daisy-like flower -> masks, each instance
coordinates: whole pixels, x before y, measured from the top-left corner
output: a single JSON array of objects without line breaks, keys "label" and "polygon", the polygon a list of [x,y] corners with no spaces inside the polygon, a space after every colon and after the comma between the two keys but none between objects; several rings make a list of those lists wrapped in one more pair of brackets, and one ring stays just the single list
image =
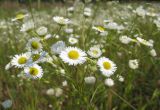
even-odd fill
[{"label": "daisy-like flower", "polygon": [[47,34],[48,30],[46,27],[42,26],[40,27],[36,30],[36,33],[41,36],[43,36]]},{"label": "daisy-like flower", "polygon": [[5,67],[5,70],[8,70],[13,66],[10,61]]},{"label": "daisy-like flower", "polygon": [[92,11],[91,8],[87,8],[87,6],[84,10],[84,16],[86,17],[90,17],[92,15]]},{"label": "daisy-like flower", "polygon": [[90,12],[86,12],[85,10],[84,15],[85,17],[89,17],[93,14]]},{"label": "daisy-like flower", "polygon": [[97,58],[101,56],[102,54],[102,52],[98,46],[94,46],[90,48],[87,53],[93,58]]},{"label": "daisy-like flower", "polygon": [[29,21],[25,22],[22,26],[20,30],[21,32],[25,32],[29,31],[34,28],[34,22],[32,21]]},{"label": "daisy-like flower", "polygon": [[124,35],[124,36],[119,37],[119,40],[122,42],[120,43],[126,44],[130,43],[132,40],[132,39]]},{"label": "daisy-like flower", "polygon": [[39,65],[35,64],[29,67],[24,68],[24,71],[27,77],[34,79],[41,78],[43,75],[43,70],[42,69]]},{"label": "daisy-like flower", "polygon": [[39,52],[31,53],[31,62],[33,63],[34,61],[34,65],[36,63],[44,62],[48,61],[47,60],[46,56],[48,55],[47,52],[43,51],[41,52]]},{"label": "daisy-like flower", "polygon": [[61,41],[59,41],[57,42],[51,46],[51,52],[54,54],[60,54],[62,50],[63,51],[66,47],[65,42]]},{"label": "daisy-like flower", "polygon": [[132,12],[134,12],[138,15],[142,17],[145,17],[146,13],[146,9],[145,11],[144,8],[141,6],[139,7],[135,10]]},{"label": "daisy-like flower", "polygon": [[117,75],[117,77],[120,82],[124,82],[124,77],[120,75]]},{"label": "daisy-like flower", "polygon": [[157,55],[156,50],[155,49],[151,49],[150,51],[150,55],[154,57],[158,56]]},{"label": "daisy-like flower", "polygon": [[114,81],[110,78],[107,78],[105,81],[105,85],[111,87],[114,85]]},{"label": "daisy-like flower", "polygon": [[139,37],[136,38],[138,42],[144,45],[151,47],[153,47],[153,43],[150,43],[150,42],[143,39]]},{"label": "daisy-like flower", "polygon": [[106,27],[104,28],[113,29],[117,29],[118,28],[118,24],[115,22],[110,22],[104,26]]},{"label": "daisy-like flower", "polygon": [[84,80],[86,84],[94,84],[96,82],[96,78],[93,76],[88,76],[90,77],[85,77]]},{"label": "daisy-like flower", "polygon": [[72,28],[68,28],[64,30],[66,31],[65,32],[69,34],[73,33],[73,29]]},{"label": "daisy-like flower", "polygon": [[91,28],[101,33],[105,32],[105,29],[103,27],[99,26],[95,27],[97,26],[94,26]]},{"label": "daisy-like flower", "polygon": [[12,19],[12,21],[23,20],[24,18],[29,16],[29,14],[25,14],[19,13],[21,14],[17,14],[15,18]]},{"label": "daisy-like flower", "polygon": [[53,88],[51,88],[47,90],[46,93],[46,94],[50,96],[54,95],[55,92]]},{"label": "daisy-like flower", "polygon": [[70,20],[68,18],[58,17],[60,16],[56,16],[52,18],[54,19],[53,20],[57,23],[61,25],[65,25],[70,23]]},{"label": "daisy-like flower", "polygon": [[70,7],[66,10],[71,13],[75,10],[74,7]]},{"label": "daisy-like flower", "polygon": [[67,47],[65,50],[60,53],[60,57],[64,62],[70,64],[68,65],[72,65],[76,66],[78,64],[83,64],[86,60],[86,53],[80,49],[75,47]]},{"label": "daisy-like flower", "polygon": [[136,59],[132,60],[129,60],[129,67],[132,69],[137,69],[139,65],[138,60]]},{"label": "daisy-like flower", "polygon": [[11,64],[16,67],[21,68],[23,68],[25,65],[26,67],[26,65],[28,61],[30,56],[28,55],[30,54],[25,53],[20,55],[15,55],[11,61]]},{"label": "daisy-like flower", "polygon": [[28,50],[34,52],[38,52],[42,50],[42,44],[40,43],[40,39],[38,38],[33,38],[29,40],[27,44],[27,46]]},{"label": "daisy-like flower", "polygon": [[103,57],[101,57],[98,61],[97,63],[100,68],[100,70],[104,76],[105,76],[109,77],[114,74],[114,73],[117,69],[116,64],[114,62],[107,58]]},{"label": "daisy-like flower", "polygon": [[79,40],[73,37],[70,37],[69,39],[69,43],[73,45],[77,43],[78,41]]}]

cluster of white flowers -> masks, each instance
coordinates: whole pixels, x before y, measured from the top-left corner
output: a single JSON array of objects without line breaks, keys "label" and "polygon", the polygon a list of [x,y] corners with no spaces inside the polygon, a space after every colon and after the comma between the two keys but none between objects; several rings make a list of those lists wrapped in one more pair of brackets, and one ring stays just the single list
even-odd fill
[{"label": "cluster of white flowers", "polygon": [[[6,66],[5,69],[7,70],[13,67],[22,69],[26,76],[33,79],[41,78],[44,74],[41,64],[45,62],[50,63],[54,67],[56,72],[61,74],[63,77],[69,71],[65,69],[68,67],[76,69],[79,69],[79,66],[84,68],[85,70],[93,72],[93,74],[89,73],[83,77],[83,81],[87,84],[90,85],[94,84],[98,82],[96,73],[101,73],[105,80],[103,81],[105,85],[111,87],[115,84],[114,80],[116,79],[120,82],[124,82],[125,78],[120,74],[114,74],[117,70],[116,60],[114,63],[114,57],[108,55],[108,53],[111,54],[113,53],[107,50],[109,46],[109,40],[111,40],[113,44],[117,46],[114,41],[117,40],[123,46],[121,43],[128,45],[136,44],[137,48],[142,45],[142,46],[146,46],[149,50],[149,54],[153,57],[157,57],[156,49],[155,51],[154,46],[154,40],[147,40],[143,39],[143,34],[141,37],[140,32],[138,34],[132,35],[133,33],[131,29],[130,34],[131,35],[127,35],[128,27],[129,22],[120,23],[113,19],[107,19],[103,21],[98,24],[92,22],[88,30],[87,24],[93,14],[92,8],[84,8],[82,17],[85,19],[83,23],[84,27],[80,26],[79,22],[74,23],[72,19],[68,14],[74,15],[75,7],[70,7],[66,10],[68,11],[67,15],[68,19],[60,16],[55,16],[52,18],[54,22],[58,24],[59,30],[53,34],[51,34],[50,29],[47,25],[40,25],[38,28],[32,20],[28,19],[22,23],[22,26],[20,27],[20,31],[31,36],[26,45],[26,52],[22,53],[18,55],[14,55],[11,60]],[[140,59],[136,58],[132,59],[132,58],[127,60],[127,65],[131,69],[135,70],[139,68],[140,63]],[[133,11],[139,16],[143,17],[148,16],[155,16],[154,13],[150,13],[146,11],[143,7],[139,7]],[[58,97],[62,95],[63,91],[61,88],[54,88],[56,89],[51,88],[46,91],[46,95],[54,95]],[[30,15],[28,14],[20,14],[15,17],[12,21],[20,21],[24,19]],[[158,28],[160,28],[160,19],[155,19],[153,23],[155,23]],[[62,84],[63,88],[69,86],[67,80],[63,80]],[[123,52],[120,50],[116,51],[119,57],[118,58],[123,56]],[[120,19],[125,20],[127,16],[123,17],[120,17]],[[113,37],[113,40],[111,37],[115,35],[116,33],[119,37]],[[132,52],[128,51],[128,54],[132,54]],[[80,46],[84,44],[86,47]],[[84,35],[85,31],[88,34]],[[48,40],[52,43],[47,43]],[[78,25],[77,29],[75,27]],[[81,33],[81,29],[83,30]],[[93,33],[90,31],[94,31]],[[116,77],[113,76],[116,75]]]}]

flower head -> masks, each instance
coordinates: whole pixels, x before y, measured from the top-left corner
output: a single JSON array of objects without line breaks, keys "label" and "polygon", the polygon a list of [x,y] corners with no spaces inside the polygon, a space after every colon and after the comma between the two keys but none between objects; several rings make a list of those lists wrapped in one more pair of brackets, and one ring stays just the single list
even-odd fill
[{"label": "flower head", "polygon": [[86,53],[81,50],[81,49],[74,47],[67,47],[65,50],[60,53],[60,57],[64,62],[70,64],[68,65],[72,65],[83,64],[86,60]]},{"label": "flower head", "polygon": [[109,77],[114,74],[114,73],[117,69],[116,64],[107,58],[103,57],[101,57],[98,61],[97,63],[100,68],[100,70],[102,73],[104,75],[108,77]]},{"label": "flower head", "polygon": [[34,79],[41,78],[43,75],[43,70],[42,69],[39,65],[35,64],[29,67],[24,68],[24,71],[27,77]]},{"label": "flower head", "polygon": [[72,45],[76,44],[78,41],[79,40],[73,37],[70,37],[69,39],[69,43]]},{"label": "flower head", "polygon": [[143,39],[139,37],[137,37],[137,41],[142,44],[150,47],[153,47],[153,43],[150,42]]},{"label": "flower head", "polygon": [[20,30],[21,32],[25,32],[29,31],[34,28],[34,22],[32,21],[29,21],[25,22],[22,26]]},{"label": "flower head", "polygon": [[102,52],[98,46],[94,46],[92,47],[88,50],[88,54],[93,58],[97,58],[101,56],[102,54]]},{"label": "flower head", "polygon": [[61,41],[59,41],[57,42],[51,46],[51,50],[53,54],[60,54],[60,52],[64,50],[66,47],[65,42]]},{"label": "flower head", "polygon": [[61,25],[65,25],[70,23],[69,19],[68,18],[58,17],[60,16],[56,16],[52,18],[54,19],[53,20],[57,23]]},{"label": "flower head", "polygon": [[29,16],[29,14],[25,14],[19,13],[21,14],[17,14],[15,18],[12,19],[12,21],[23,20],[24,18]]},{"label": "flower head", "polygon": [[110,87],[114,85],[114,82],[111,78],[107,78],[105,81],[105,85]]},{"label": "flower head", "polygon": [[40,43],[40,39],[38,38],[33,38],[29,40],[27,44],[27,49],[30,51],[34,52],[38,52],[42,50],[42,44]]},{"label": "flower head", "polygon": [[36,30],[36,33],[41,36],[43,36],[47,34],[48,29],[46,27],[42,26],[40,27]]},{"label": "flower head", "polygon": [[16,55],[15,55],[11,61],[11,64],[16,67],[21,68],[25,66],[26,66],[26,65],[28,61],[30,56],[28,55],[30,54],[25,53],[24,54]]},{"label": "flower head", "polygon": [[129,60],[129,67],[132,69],[137,69],[139,65],[138,60],[136,59],[132,60]]}]

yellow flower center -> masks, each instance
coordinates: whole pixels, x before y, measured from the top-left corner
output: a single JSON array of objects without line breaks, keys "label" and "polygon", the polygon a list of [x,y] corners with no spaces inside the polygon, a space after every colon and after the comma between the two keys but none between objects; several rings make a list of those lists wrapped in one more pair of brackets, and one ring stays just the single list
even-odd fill
[{"label": "yellow flower center", "polygon": [[39,43],[35,41],[32,41],[31,45],[33,49],[38,49],[39,47]]},{"label": "yellow flower center", "polygon": [[68,55],[69,58],[75,60],[79,58],[79,53],[75,50],[73,50],[69,52]]},{"label": "yellow flower center", "polygon": [[111,65],[109,61],[108,63],[107,61],[103,63],[104,68],[108,70],[111,69]]},{"label": "yellow flower center", "polygon": [[40,57],[40,55],[38,54],[34,54],[32,57],[33,62],[34,61],[37,61]]},{"label": "yellow flower center", "polygon": [[96,50],[91,51],[94,53],[92,54],[98,54],[98,51]]},{"label": "yellow flower center", "polygon": [[37,68],[33,67],[31,67],[29,71],[30,74],[34,76],[36,76],[38,73],[39,72]]},{"label": "yellow flower center", "polygon": [[24,14],[18,14],[17,16],[16,14],[16,19],[20,19],[19,20],[24,18]]},{"label": "yellow flower center", "polygon": [[27,62],[27,58],[25,57],[21,57],[18,59],[18,63],[21,64],[25,64]]},{"label": "yellow flower center", "polygon": [[101,31],[104,31],[104,28],[100,26],[96,27]]}]

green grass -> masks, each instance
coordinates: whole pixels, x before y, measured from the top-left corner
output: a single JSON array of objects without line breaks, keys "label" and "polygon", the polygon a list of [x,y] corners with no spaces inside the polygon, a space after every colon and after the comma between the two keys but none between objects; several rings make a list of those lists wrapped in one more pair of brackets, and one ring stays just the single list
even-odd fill
[{"label": "green grass", "polygon": [[[28,8],[29,13],[32,13],[36,26],[36,28],[40,26],[46,26],[51,34],[55,34],[59,28],[57,24],[52,19],[52,17],[57,15],[67,17],[80,23],[77,25],[69,26],[75,29],[74,33],[80,35],[79,43],[76,46],[86,51],[96,43],[90,43],[93,39],[104,46],[103,49],[106,50],[102,55],[109,58],[117,64],[118,69],[115,74],[119,74],[125,77],[125,81],[121,83],[113,76],[115,80],[115,86],[111,88],[104,85],[104,81],[105,77],[101,74],[99,70],[93,70],[94,64],[88,62],[82,65],[76,67],[70,66],[62,62],[59,57],[54,63],[58,66],[55,68],[50,64],[39,64],[43,67],[44,75],[41,80],[28,80],[27,78],[17,77],[18,74],[23,74],[22,69],[18,69],[12,68],[8,70],[4,69],[6,64],[11,60],[10,56],[24,52],[26,52],[25,48],[27,42],[32,36],[19,32],[21,23],[16,24],[11,22],[11,18],[13,18],[19,10],[9,10],[0,9],[0,19],[6,21],[3,26],[7,28],[0,28],[0,99],[0,103],[7,99],[11,99],[13,102],[13,106],[8,110],[107,110],[111,109],[118,110],[131,110],[135,109],[140,110],[159,110],[160,106],[160,91],[158,82],[160,79],[160,40],[160,32],[152,21],[157,18],[149,17],[142,18],[131,12],[132,10],[127,8],[127,5],[131,5],[135,10],[139,5],[143,5],[147,9],[154,10],[155,14],[159,12],[160,8],[153,5],[144,3],[138,4],[139,3],[123,4],[115,3],[113,4],[99,4],[92,6],[93,16],[88,21],[82,16],[84,5],[78,3],[75,12],[70,18],[66,12],[67,5],[61,8],[57,7],[35,10]],[[120,24],[127,22],[129,27],[120,33],[116,31],[107,29],[108,33],[108,37],[103,37],[96,34],[94,30],[91,29],[92,25],[102,25],[104,19],[108,19],[111,18],[116,22]],[[142,37],[147,40],[151,39],[155,40],[154,47],[157,53],[157,57],[153,57],[149,55],[149,47],[142,45],[139,46],[135,43],[131,43],[126,45],[121,43],[119,40],[119,36],[124,35],[134,38],[134,34],[142,34]],[[61,39],[66,42],[67,45],[71,45],[68,42],[67,34],[63,31],[65,27],[63,27],[59,33],[60,39],[55,39],[48,40],[45,49],[48,50],[50,45]],[[50,88],[56,88],[59,87],[63,89],[63,93],[61,97],[50,96],[46,95],[46,90]],[[139,59],[139,69],[133,70],[129,68],[128,63],[129,59]],[[84,83],[84,76],[90,76],[91,74],[97,78],[95,85],[88,85]],[[66,76],[61,76],[60,71],[62,68],[66,70]],[[62,81],[67,80],[69,86],[65,87],[62,87]],[[121,52],[122,56],[118,56],[116,52]],[[49,108],[50,103],[54,108]],[[0,105],[0,110],[3,109]],[[124,20],[120,18],[125,17]],[[42,21],[38,20],[42,18]]]}]

